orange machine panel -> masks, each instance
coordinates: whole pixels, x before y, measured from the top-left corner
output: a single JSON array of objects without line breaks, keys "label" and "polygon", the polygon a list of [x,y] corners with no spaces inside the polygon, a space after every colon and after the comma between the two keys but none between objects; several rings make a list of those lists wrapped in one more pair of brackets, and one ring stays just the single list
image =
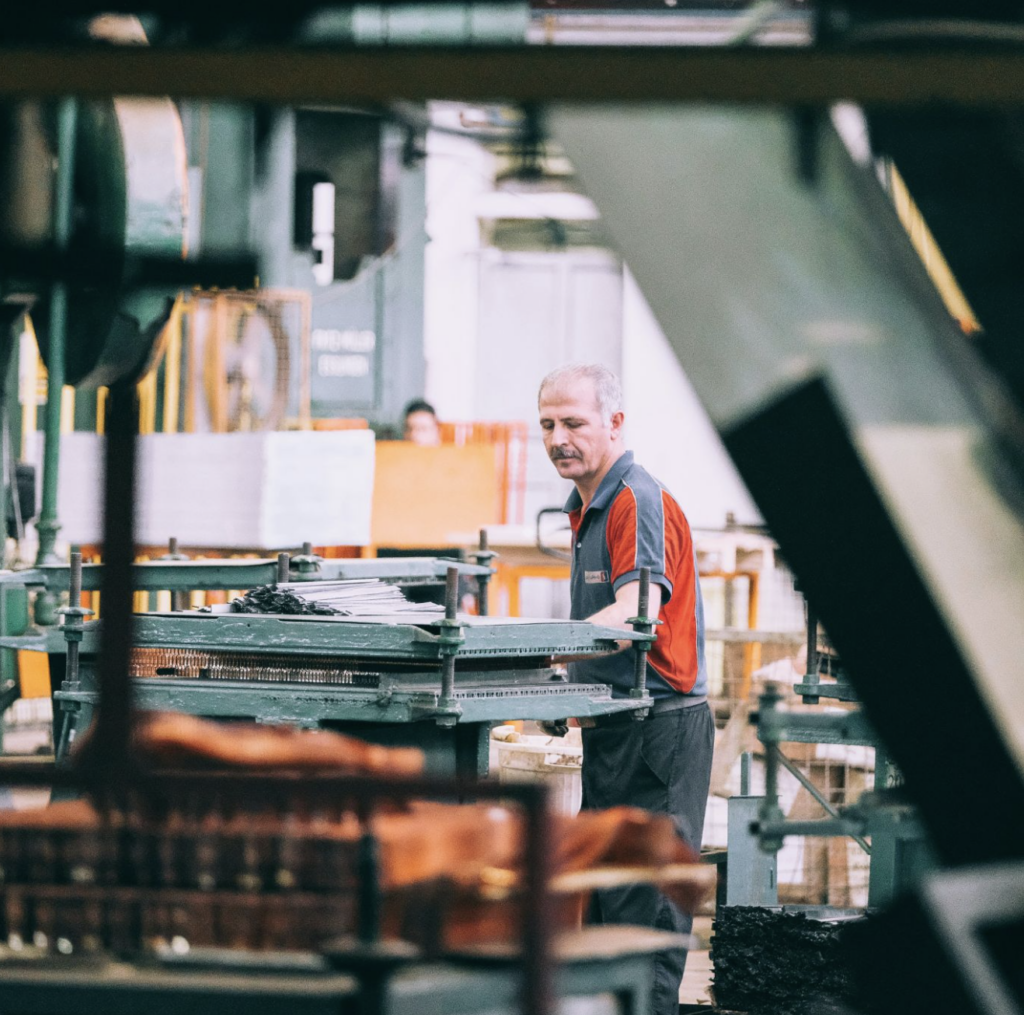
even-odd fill
[{"label": "orange machine panel", "polygon": [[374,545],[394,547],[434,547],[454,544],[460,534],[497,522],[501,512],[499,467],[494,446],[490,444],[425,447],[402,441],[377,442],[371,530]]},{"label": "orange machine panel", "polygon": [[18,668],[20,683],[21,698],[42,698],[50,696],[50,680],[47,653],[40,652],[18,651]]}]

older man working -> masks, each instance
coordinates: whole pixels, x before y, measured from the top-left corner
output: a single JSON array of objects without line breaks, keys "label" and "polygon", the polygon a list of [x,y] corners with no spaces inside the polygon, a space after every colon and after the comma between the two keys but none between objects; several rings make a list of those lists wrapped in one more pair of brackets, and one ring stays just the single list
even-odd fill
[{"label": "older man working", "polygon": [[[714,724],[706,699],[703,608],[690,527],[677,502],[625,449],[621,388],[615,375],[600,365],[571,365],[552,372],[541,383],[538,401],[545,448],[558,473],[576,485],[565,506],[573,532],[571,575],[571,617],[624,628],[629,617],[637,616],[640,568],[651,567],[650,613],[663,621],[647,661],[647,687],[655,703],[646,721],[633,721],[629,712],[602,717],[583,730],[583,807],[600,808],[628,804],[671,815],[681,836],[695,849],[700,849],[714,744]],[[653,887],[638,886],[596,892],[591,914],[593,922],[638,924],[688,934],[692,919]],[[620,654],[570,665],[570,679],[610,684],[615,696],[627,697],[633,682],[634,652],[630,648]],[[655,1015],[676,1015],[686,953],[681,948],[659,955],[654,986]]]}]

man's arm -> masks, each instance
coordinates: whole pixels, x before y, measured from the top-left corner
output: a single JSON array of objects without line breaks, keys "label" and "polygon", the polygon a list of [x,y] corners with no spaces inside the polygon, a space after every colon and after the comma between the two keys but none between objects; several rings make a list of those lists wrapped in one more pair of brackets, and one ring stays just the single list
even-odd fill
[{"label": "man's arm", "polygon": [[[627,620],[638,615],[639,581],[631,581],[620,587],[615,594],[615,602],[587,618],[590,623],[631,630]],[[662,596],[662,586],[651,582],[648,615],[657,619],[660,608]],[[567,727],[562,724],[543,721],[538,725],[551,736],[560,736],[565,734]],[[634,644],[630,641],[618,641],[619,650],[624,650]],[[580,656],[578,662],[590,657]],[[575,660],[568,658],[566,662]]]},{"label": "man's arm", "polygon": [[[591,623],[632,630],[627,619],[638,616],[638,606],[640,581],[631,581],[621,586],[615,593],[615,602],[587,618]],[[648,615],[657,619],[660,610],[662,595],[662,587],[658,584],[651,582]],[[628,648],[631,642],[619,642],[620,648]]]}]

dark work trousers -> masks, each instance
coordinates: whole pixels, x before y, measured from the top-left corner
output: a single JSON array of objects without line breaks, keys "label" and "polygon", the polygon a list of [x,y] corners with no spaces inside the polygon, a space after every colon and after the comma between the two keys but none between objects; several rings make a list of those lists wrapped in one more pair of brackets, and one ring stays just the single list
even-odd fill
[{"label": "dark work trousers", "polygon": [[[714,740],[714,722],[707,702],[700,705],[656,714],[641,722],[634,721],[583,729],[583,807],[591,809],[628,805],[671,815],[681,837],[696,851],[700,849],[709,787]],[[691,933],[692,915],[684,913],[653,886],[639,885],[624,888],[595,891],[588,916],[591,923],[640,925],[683,934]],[[676,949],[657,955],[652,1012],[656,1015],[678,1015],[678,992],[686,961],[686,950]]]}]

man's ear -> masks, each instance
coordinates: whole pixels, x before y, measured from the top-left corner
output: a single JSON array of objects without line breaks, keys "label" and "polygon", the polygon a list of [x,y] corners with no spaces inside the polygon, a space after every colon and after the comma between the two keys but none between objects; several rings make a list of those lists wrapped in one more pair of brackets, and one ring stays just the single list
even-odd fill
[{"label": "man's ear", "polygon": [[612,414],[610,424],[612,440],[618,439],[621,435],[624,418],[624,414],[621,410]]}]

